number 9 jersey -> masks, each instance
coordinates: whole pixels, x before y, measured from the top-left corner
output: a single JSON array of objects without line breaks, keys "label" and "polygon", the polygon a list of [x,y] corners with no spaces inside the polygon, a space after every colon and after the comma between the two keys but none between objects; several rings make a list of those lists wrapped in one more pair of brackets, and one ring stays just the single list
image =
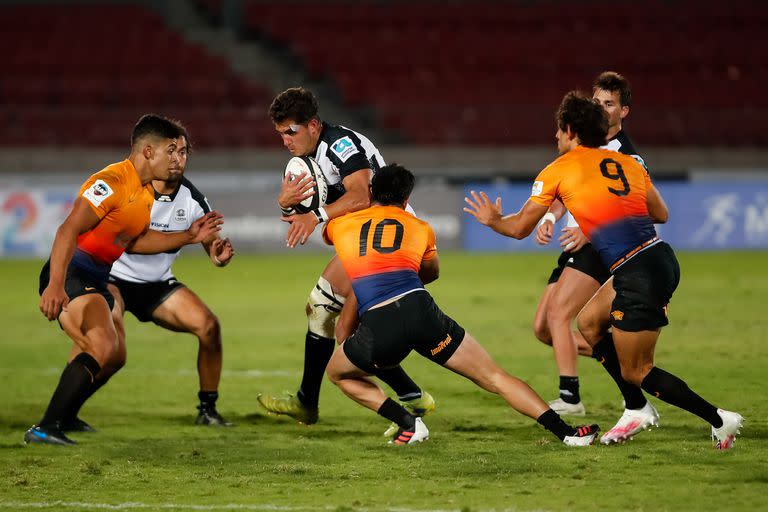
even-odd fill
[{"label": "number 9 jersey", "polygon": [[351,279],[353,288],[358,301],[358,314],[362,314],[373,306],[392,298],[417,290],[423,290],[423,284],[418,275],[422,260],[432,260],[437,254],[434,232],[429,224],[396,206],[375,206],[347,214],[329,221],[322,232],[326,242],[334,245],[339,258],[345,270]]},{"label": "number 9 jersey", "polygon": [[600,255],[604,264],[609,268],[633,251],[656,238],[655,226],[649,215],[646,200],[647,192],[652,186],[648,172],[632,157],[610,150],[578,146],[557,159],[540,172],[534,183],[530,199],[534,203],[548,207],[556,197],[561,200]]}]

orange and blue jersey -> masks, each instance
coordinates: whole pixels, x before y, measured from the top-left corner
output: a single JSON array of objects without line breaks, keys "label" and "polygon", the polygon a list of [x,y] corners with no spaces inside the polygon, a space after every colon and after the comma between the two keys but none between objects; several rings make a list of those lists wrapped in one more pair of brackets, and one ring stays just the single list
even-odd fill
[{"label": "orange and blue jersey", "polygon": [[131,242],[148,228],[154,196],[151,184],[142,185],[135,168],[128,159],[111,165],[92,175],[81,187],[79,195],[90,207],[100,220],[92,229],[80,235],[77,240],[77,249],[72,261],[76,265],[92,273],[102,275],[106,269],[107,275],[113,262],[120,257]]},{"label": "orange and blue jersey", "polygon": [[358,303],[358,311],[360,315],[375,305],[397,296],[416,290],[424,289],[418,274],[422,261],[433,259],[437,254],[434,232],[429,224],[396,206],[373,206],[330,220],[324,228],[323,235],[326,242],[334,245],[340,260],[351,280]]},{"label": "orange and blue jersey", "polygon": [[574,217],[582,230],[599,253],[604,264],[610,268],[639,248],[656,240],[656,232],[646,204],[647,192],[652,186],[648,173],[634,158],[614,151],[579,146],[561,156],[540,172],[534,183],[530,199],[534,203],[547,207],[558,197]]}]

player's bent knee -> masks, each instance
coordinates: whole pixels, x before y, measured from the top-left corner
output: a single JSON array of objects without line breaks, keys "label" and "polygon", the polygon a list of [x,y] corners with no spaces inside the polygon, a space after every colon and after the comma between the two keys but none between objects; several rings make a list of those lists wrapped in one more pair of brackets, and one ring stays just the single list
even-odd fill
[{"label": "player's bent knee", "polygon": [[208,312],[205,316],[200,326],[195,333],[199,339],[201,345],[206,348],[213,350],[221,350],[221,328],[219,320],[215,314]]},{"label": "player's bent knee", "polygon": [[650,367],[646,369],[642,366],[634,367],[626,367],[622,366],[621,371],[622,378],[626,381],[640,388],[642,382],[644,378],[650,370]]},{"label": "player's bent knee", "polygon": [[546,345],[551,346],[552,342],[548,326],[545,322],[534,322],[533,326],[533,333],[537,340]]},{"label": "player's bent knee", "polygon": [[307,309],[308,323],[309,331],[324,338],[333,339],[335,335],[335,324],[343,306],[345,301],[344,297],[334,293],[333,289],[328,281],[320,276],[318,282],[310,293],[308,300]]}]

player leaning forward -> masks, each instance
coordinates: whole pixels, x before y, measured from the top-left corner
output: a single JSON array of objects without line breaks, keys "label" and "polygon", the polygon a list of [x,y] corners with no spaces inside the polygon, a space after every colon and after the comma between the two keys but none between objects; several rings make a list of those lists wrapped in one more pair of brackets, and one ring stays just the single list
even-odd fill
[{"label": "player leaning forward", "polygon": [[471,380],[487,391],[499,394],[516,410],[536,420],[567,445],[584,446],[593,443],[598,429],[597,425],[572,427],[565,423],[527,384],[503,371],[472,336],[439,309],[423,285],[439,278],[439,263],[433,230],[427,223],[406,212],[405,207],[414,185],[414,175],[399,165],[387,165],[374,174],[371,186],[372,207],[331,220],[325,227],[324,239],[334,245],[338,256],[350,277],[358,303],[360,323],[357,329],[334,354],[328,368],[329,377],[350,398],[397,424],[399,428],[390,442],[396,444],[410,444],[428,439],[429,431],[422,420],[391,399],[368,377],[383,368],[396,367],[413,349],[427,358]]},{"label": "player leaning forward", "polygon": [[[608,122],[604,109],[596,102],[576,92],[570,92],[564,98],[557,112],[558,129],[556,135],[560,157],[544,169],[535,180],[531,196],[518,213],[502,216],[500,197],[494,205],[485,194],[472,192],[465,200],[468,206],[465,211],[500,234],[520,239],[529,235],[555,199],[560,199],[587,236],[612,274],[615,297],[612,301],[601,301],[601,290],[588,302],[583,311],[597,311],[613,330],[592,346],[605,359],[603,366],[617,383],[625,381],[666,402],[695,414],[711,424],[713,439],[719,449],[731,448],[742,422],[740,414],[717,408],[692,391],[683,380],[654,365],[654,351],[662,327],[668,324],[667,306],[679,282],[680,271],[674,250],[657,236],[653,222],[667,222],[667,207],[642,166],[630,156],[598,147],[605,144]],[[594,337],[584,335],[591,344]]]},{"label": "player leaning forward", "polygon": [[[304,242],[321,222],[370,206],[370,178],[384,163],[382,156],[372,142],[363,135],[345,127],[321,121],[318,114],[318,103],[313,93],[301,87],[286,89],[274,99],[269,110],[270,117],[285,146],[293,156],[314,156],[329,185],[327,206],[302,214],[295,214],[293,207],[312,194],[311,180],[292,179],[286,174],[278,199],[286,220],[291,223],[287,237],[288,245],[292,247]],[[310,293],[305,312],[308,318],[308,328],[305,339],[305,352],[303,377],[298,393],[279,396],[259,394],[258,399],[262,406],[271,413],[288,415],[305,424],[312,424],[318,421],[319,393],[326,367],[335,347],[334,337],[340,342],[347,338],[356,322],[355,301],[348,276],[336,256],[327,265]],[[420,416],[435,409],[435,402],[429,393],[422,391],[400,366],[378,370],[376,376],[388,384],[408,409]]]},{"label": "player leaning forward", "polygon": [[118,349],[118,337],[110,310],[114,305],[114,299],[106,287],[111,266],[126,250],[148,254],[174,250],[186,244],[197,243],[212,236],[220,229],[221,217],[217,212],[211,212],[192,224],[188,230],[176,233],[163,233],[149,229],[150,213],[154,198],[150,181],[166,180],[178,163],[177,142],[184,131],[178,124],[166,118],[154,115],[144,115],[135,126],[131,138],[131,152],[126,160],[108,166],[90,177],[82,186],[69,215],[57,230],[50,257],[40,273],[40,311],[50,320],[58,319],[60,326],[74,342],[72,353],[41,421],[26,432],[24,438],[26,443],[75,444],[62,432],[62,421],[74,417],[74,412],[91,393],[96,377]]}]

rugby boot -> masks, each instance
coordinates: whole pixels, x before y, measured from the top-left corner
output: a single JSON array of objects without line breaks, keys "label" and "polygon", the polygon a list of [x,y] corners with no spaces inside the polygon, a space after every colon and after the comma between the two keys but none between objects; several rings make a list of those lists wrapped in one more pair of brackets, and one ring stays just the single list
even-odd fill
[{"label": "rugby boot", "polygon": [[212,426],[217,426],[226,427],[233,426],[233,423],[226,421],[218,412],[215,407],[207,406],[201,404],[197,406],[199,413],[195,421],[195,425]]},{"label": "rugby boot", "polygon": [[585,408],[581,401],[575,404],[568,403],[561,398],[549,402],[548,404],[551,409],[561,416],[566,415],[581,416],[585,416],[586,412]]},{"label": "rugby boot", "polygon": [[422,442],[429,439],[429,430],[423,422],[422,418],[418,417],[415,420],[415,424],[413,429],[407,429],[399,428],[388,443],[388,444],[401,445],[408,445]]},{"label": "rugby boot", "polygon": [[78,417],[72,419],[61,421],[61,430],[64,432],[75,432],[94,433],[98,431],[86,422]]},{"label": "rugby boot", "polygon": [[588,446],[594,443],[595,440],[599,431],[599,426],[595,424],[590,425],[581,425],[574,428],[574,431],[571,435],[567,436],[563,439],[563,443],[568,446]]},{"label": "rugby boot", "polygon": [[[422,391],[421,397],[412,400],[399,402],[409,413],[417,417],[423,417],[430,413],[436,409],[436,403],[433,397],[427,391]],[[399,427],[394,421],[385,431],[383,435],[385,437],[391,437],[398,431]]]},{"label": "rugby boot", "polygon": [[737,413],[718,409],[717,411],[723,422],[722,426],[718,428],[712,427],[711,434],[712,439],[715,444],[715,448],[719,450],[728,450],[732,448],[735,442],[736,435],[740,433],[740,429],[743,422],[743,417]]},{"label": "rugby boot", "polygon": [[626,409],[614,427],[607,432],[601,437],[600,442],[606,445],[613,443],[620,443],[632,439],[634,435],[653,426],[659,426],[659,414],[649,401],[642,409]]},{"label": "rugby boot", "polygon": [[270,413],[274,414],[290,416],[300,423],[307,425],[315,424],[318,420],[319,414],[318,408],[309,408],[304,405],[297,396],[291,393],[284,392],[282,396],[277,396],[258,394],[257,397],[258,402]]},{"label": "rugby boot", "polygon": [[24,433],[24,444],[33,444],[37,443],[41,444],[68,445],[74,445],[78,443],[68,438],[61,430],[58,425],[39,426],[34,425]]}]

